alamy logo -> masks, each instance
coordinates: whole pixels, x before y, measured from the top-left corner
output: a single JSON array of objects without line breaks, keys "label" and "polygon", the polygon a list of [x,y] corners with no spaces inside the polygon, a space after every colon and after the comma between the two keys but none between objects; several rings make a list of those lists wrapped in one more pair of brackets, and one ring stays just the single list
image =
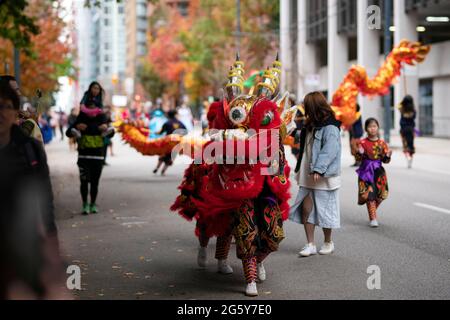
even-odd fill
[{"label": "alamy logo", "polygon": [[66,273],[70,275],[66,281],[66,285],[69,290],[81,290],[81,270],[79,266],[75,265],[70,265],[67,269]]},{"label": "alamy logo", "polygon": [[367,268],[367,274],[371,274],[370,275],[367,280],[367,288],[370,290],[380,290],[381,288],[381,271],[379,266],[375,265],[372,265]]},{"label": "alamy logo", "polygon": [[367,27],[371,30],[381,30],[381,8],[376,5],[372,5],[368,7],[366,11],[367,15]]}]

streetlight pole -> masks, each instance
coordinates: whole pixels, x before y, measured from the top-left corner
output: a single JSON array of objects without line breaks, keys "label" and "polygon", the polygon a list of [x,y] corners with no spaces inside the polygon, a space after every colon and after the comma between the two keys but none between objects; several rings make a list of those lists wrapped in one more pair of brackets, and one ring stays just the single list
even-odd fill
[{"label": "streetlight pole", "polygon": [[240,0],[236,0],[236,17],[237,21],[236,26],[236,49],[238,53],[240,51],[240,47],[241,29],[241,5]]},{"label": "streetlight pole", "polygon": [[14,47],[14,73],[16,80],[17,83],[19,87],[21,86],[20,67],[20,52],[18,48],[16,47]]},{"label": "streetlight pole", "polygon": [[[390,29],[393,13],[392,0],[385,0],[384,3],[385,7],[384,8],[385,21],[384,38],[384,52],[386,57],[389,55],[392,49],[392,34]],[[384,140],[388,143],[390,143],[390,131],[392,122],[391,99],[391,95],[390,91],[384,98]]]}]

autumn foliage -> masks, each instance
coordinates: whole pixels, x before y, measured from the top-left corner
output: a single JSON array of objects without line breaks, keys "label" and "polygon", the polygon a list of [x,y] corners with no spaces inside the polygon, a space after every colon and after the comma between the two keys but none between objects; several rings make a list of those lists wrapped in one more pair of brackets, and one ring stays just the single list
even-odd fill
[{"label": "autumn foliage", "polygon": [[[210,95],[217,95],[224,84],[229,67],[234,60],[236,49],[236,0],[191,0],[186,14],[182,16],[176,6],[169,6],[162,1],[154,7],[150,28],[149,53],[145,61],[147,69],[155,73],[165,85],[163,86],[166,93],[176,96],[182,93],[189,94],[191,102]],[[240,54],[242,59],[246,61],[249,70],[259,67],[266,61],[270,62],[275,58],[278,32],[277,30],[278,2],[269,0],[242,2]]]},{"label": "autumn foliage", "polygon": [[[37,89],[41,89],[47,95],[54,92],[58,89],[58,76],[62,76],[61,71],[64,66],[68,64],[68,55],[71,49],[67,39],[61,39],[65,25],[65,22],[59,17],[57,9],[53,7],[51,1],[47,1],[31,0],[26,10],[27,15],[33,18],[40,31],[38,34],[31,37],[32,46],[30,55],[24,54],[23,50],[20,57],[21,69],[21,90],[25,96],[33,97]],[[1,68],[6,62],[10,67],[10,73],[13,73],[13,46],[10,40],[0,38],[0,56]]]}]

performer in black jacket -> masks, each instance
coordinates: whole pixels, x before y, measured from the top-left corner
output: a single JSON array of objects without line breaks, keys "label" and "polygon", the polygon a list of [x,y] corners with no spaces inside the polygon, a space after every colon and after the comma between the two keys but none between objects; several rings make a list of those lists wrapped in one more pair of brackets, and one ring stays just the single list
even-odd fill
[{"label": "performer in black jacket", "polygon": [[60,257],[57,233],[54,214],[53,195],[45,151],[42,144],[35,139],[26,135],[16,124],[20,107],[19,96],[9,85],[0,84],[0,299],[10,298],[15,284],[25,285],[29,292],[39,298],[48,297],[48,290],[53,280],[59,282],[64,274]]},{"label": "performer in black jacket", "polygon": [[[99,183],[104,163],[105,156],[104,139],[106,136],[111,137],[114,135],[114,129],[108,126],[108,120],[103,110],[97,107],[93,101],[87,103],[87,106],[81,106],[80,113],[75,122],[68,129],[66,133],[67,137],[76,137],[78,145],[78,164],[80,175],[80,190],[83,203],[82,214],[86,215],[90,213],[94,214],[98,213],[96,202],[98,191]],[[90,193],[90,204],[88,201],[88,193]]]}]

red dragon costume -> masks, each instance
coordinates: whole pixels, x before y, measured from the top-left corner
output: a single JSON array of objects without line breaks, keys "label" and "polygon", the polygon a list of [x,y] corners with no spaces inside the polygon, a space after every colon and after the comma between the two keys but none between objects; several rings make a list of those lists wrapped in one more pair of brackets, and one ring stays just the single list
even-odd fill
[{"label": "red dragon costume", "polygon": [[[178,212],[188,220],[197,219],[196,235],[201,239],[216,236],[220,239],[230,239],[230,233],[236,238],[237,256],[243,261],[244,273],[248,285],[246,291],[247,295],[257,295],[256,284],[257,276],[265,279],[265,272],[262,263],[269,253],[277,250],[280,243],[284,239],[283,223],[288,217],[289,206],[288,204],[290,183],[289,178],[290,169],[286,161],[282,142],[295,125],[293,121],[296,109],[287,107],[287,94],[277,102],[281,63],[277,58],[272,67],[265,71],[262,82],[257,85],[257,95],[243,93],[244,65],[238,58],[231,69],[223,101],[212,103],[208,113],[211,141],[203,145],[203,155],[207,149],[215,150],[212,154],[215,161],[211,162],[204,158],[200,162],[196,161],[186,170],[183,182],[180,186],[181,193],[170,209]],[[226,247],[218,250],[223,253],[229,249],[229,241],[217,241]],[[244,156],[236,153],[240,143],[245,152]],[[216,150],[226,150],[223,155]],[[257,157],[249,156],[256,153]]]}]

